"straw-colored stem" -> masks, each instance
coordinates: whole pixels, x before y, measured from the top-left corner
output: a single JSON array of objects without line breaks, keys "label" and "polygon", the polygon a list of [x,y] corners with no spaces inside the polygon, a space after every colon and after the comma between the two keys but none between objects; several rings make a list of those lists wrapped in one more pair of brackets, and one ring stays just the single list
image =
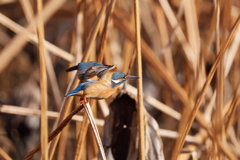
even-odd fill
[{"label": "straw-colored stem", "polygon": [[[219,53],[211,69],[206,81],[194,107],[191,112],[187,122],[188,122],[184,128],[186,128],[177,140],[176,144],[174,147],[173,154],[171,159],[174,160],[176,160],[184,143],[186,137],[189,131],[196,116],[198,110],[204,97],[208,87],[216,71],[217,67],[222,59],[227,49],[232,41],[232,40],[234,37],[239,24],[240,24],[240,17],[238,17],[233,29],[226,42],[221,48]],[[236,159],[235,155],[230,158],[235,159]],[[218,141],[217,143],[219,143]],[[230,156],[229,154],[228,156]]]},{"label": "straw-colored stem", "polygon": [[228,135],[230,127],[233,125],[234,121],[237,108],[240,101],[240,81],[237,86],[237,88],[234,93],[233,96],[231,103],[231,106],[230,104],[228,108],[227,106],[227,110],[229,113],[229,115],[227,114],[224,115],[224,117],[228,117],[228,119],[225,126],[226,134]]},{"label": "straw-colored stem", "polygon": [[12,159],[0,146],[0,158],[3,158],[5,160],[12,160]]},{"label": "straw-colored stem", "polygon": [[140,78],[137,80],[138,96],[137,94],[138,104],[138,116],[139,134],[139,158],[140,160],[144,160],[145,158],[145,149],[144,144],[145,144],[144,125],[144,120],[143,97],[142,78],[142,65],[141,46],[141,35],[140,24],[141,26],[140,17],[140,9],[139,0],[134,0],[134,6],[135,24],[135,31],[136,43],[137,61],[137,74]]},{"label": "straw-colored stem", "polygon": [[[95,22],[95,24],[90,35],[90,37],[85,49],[84,53],[83,62],[87,61],[89,57],[91,48],[93,43],[95,39],[100,26],[100,23],[104,12],[106,8],[107,0],[105,0],[101,9]],[[73,97],[68,97],[67,100],[65,98],[63,104],[64,107],[61,107],[60,116],[59,118],[55,123],[59,125],[62,120],[66,115],[66,110],[68,110],[71,103],[73,99]],[[59,136],[57,136],[53,141],[50,146],[49,152],[50,154],[50,159],[52,159],[57,143],[59,139]],[[78,82],[77,75],[76,77],[70,84],[68,88],[72,88],[69,90],[72,90],[77,86]]]},{"label": "straw-colored stem", "polygon": [[[16,57],[20,50],[26,45],[27,42],[24,38],[23,40],[23,35],[16,35],[8,44],[8,45],[4,47],[5,48],[1,51],[0,58],[0,64],[1,62],[0,69],[0,73],[4,70],[14,57]],[[45,22],[61,7],[66,0],[53,0],[47,2],[43,10],[40,15],[37,15],[26,28],[27,30],[31,32],[35,28],[37,23],[39,19],[39,17],[42,17],[44,22]]]},{"label": "straw-colored stem", "polygon": [[[186,38],[183,31],[180,26],[177,20],[177,17],[175,16],[173,11],[170,6],[169,1],[165,0],[159,0],[159,2],[170,24],[172,28],[173,28],[176,35],[176,37],[179,41],[182,46],[182,48],[184,52],[186,59],[187,62],[190,68],[194,70],[192,71],[196,71],[197,63],[195,62],[196,60],[196,56],[193,51]],[[178,12],[181,13],[181,11]]]},{"label": "straw-colored stem", "polygon": [[[156,70],[156,74],[162,78],[174,92],[187,108],[190,109],[192,108],[194,102],[188,97],[186,91],[181,87],[168,70],[156,56],[144,40],[142,38],[141,45],[141,46],[143,58],[145,61],[146,62]],[[126,27],[130,24],[125,21],[122,20],[123,19],[121,15],[120,17],[120,12],[116,9],[113,14],[113,19],[115,24],[124,34],[126,36],[133,42],[135,42],[135,38],[131,29],[132,28]],[[210,126],[205,120],[202,115],[201,112],[198,112],[196,117],[200,124],[205,128],[209,128]],[[122,21],[120,21],[121,18]]]},{"label": "straw-colored stem", "polygon": [[[223,104],[224,94],[223,96],[224,80],[223,64],[223,60],[221,60],[219,66],[217,70],[217,80],[218,78],[216,92],[217,93],[216,100],[216,107],[215,122],[214,127],[215,125],[215,132],[220,140],[221,138],[222,140],[223,126],[224,128],[222,116]],[[220,6],[219,1],[215,1],[217,13],[216,28],[216,50],[217,54],[219,52],[220,44],[220,25],[219,27],[220,19]],[[220,156],[219,158],[221,159]]]},{"label": "straw-colored stem", "polygon": [[[46,113],[48,109],[47,102],[47,94],[48,96],[47,89],[47,79],[46,64],[44,40],[44,27],[42,19],[40,15],[37,27],[39,43],[39,48],[40,72],[40,81],[41,109],[41,126],[40,131],[41,131],[40,135],[41,143],[41,151],[42,159],[44,160],[48,160],[48,119]],[[38,0],[37,3],[38,14],[39,13],[41,13],[42,9],[42,0]]]},{"label": "straw-colored stem", "polygon": [[[0,23],[14,32],[19,35],[22,41],[26,40],[36,45],[38,44],[38,40],[37,35],[36,35],[32,33],[27,29],[21,26],[4,15],[0,13]],[[74,57],[67,52],[60,48],[45,40],[44,39],[45,46],[48,51],[68,61],[72,61]],[[2,51],[2,53],[6,53],[4,52]],[[0,67],[2,67],[1,65]]]},{"label": "straw-colored stem", "polygon": [[97,129],[96,122],[95,124],[94,118],[92,113],[91,108],[89,104],[90,103],[83,103],[85,110],[88,116],[89,120],[90,123],[95,137],[97,142],[97,144],[99,148],[100,153],[103,160],[107,160],[106,157],[103,146],[101,140],[99,133]]},{"label": "straw-colored stem", "polygon": [[[168,68],[170,72],[173,76],[175,76],[175,72],[172,53],[170,46],[168,46],[169,41],[170,41],[168,33],[168,29],[165,16],[163,11],[159,4],[156,4],[155,7],[155,12],[157,19],[157,25],[159,32],[160,36],[160,40],[162,47],[160,52],[161,54],[162,52],[165,63],[166,68]],[[155,3],[157,3],[156,1]]]},{"label": "straw-colored stem", "polygon": [[[72,95],[71,97],[65,98],[64,99],[62,103],[61,110],[60,108],[60,113],[58,118],[55,122],[53,129],[54,130],[59,126],[63,119],[66,117],[67,113],[69,113],[71,102],[72,104],[73,99]],[[60,137],[60,135],[57,135],[50,145],[49,150],[49,159],[51,160],[54,154],[56,147],[58,141]],[[75,77],[69,84],[68,90],[66,91],[70,91],[77,87],[78,81],[77,76],[75,76]]]},{"label": "straw-colored stem", "polygon": [[[0,108],[0,112],[3,113],[16,115],[29,116],[33,116],[40,117],[41,115],[41,111],[39,110],[27,108],[18,106],[6,105],[2,105]],[[47,111],[48,120],[49,119],[56,119],[59,115],[59,113],[57,112],[51,111]],[[83,116],[79,115],[74,115],[71,120],[79,122],[82,122],[83,120]],[[96,124],[99,126],[103,126],[104,122],[102,119],[95,119]]]},{"label": "straw-colored stem", "polygon": [[104,3],[103,1],[102,6],[99,12],[93,27],[92,31],[91,31],[89,40],[86,46],[86,48],[84,52],[84,56],[82,61],[87,61],[87,60],[89,57],[90,49],[93,47],[91,47],[95,39],[100,27],[101,21],[102,23],[102,18],[105,12],[107,5],[108,0],[104,0]]},{"label": "straw-colored stem", "polygon": [[31,6],[31,4],[29,0],[20,0],[21,5],[23,9],[23,11],[28,22],[29,24],[30,22],[33,18],[34,16],[34,12]]},{"label": "straw-colored stem", "polygon": [[106,17],[103,30],[102,36],[99,48],[99,52],[98,61],[99,62],[101,63],[103,59],[105,49],[106,39],[107,34],[108,24],[110,20],[112,12],[114,8],[116,0],[111,0],[110,4],[109,5],[107,10]]},{"label": "straw-colored stem", "polygon": [[86,135],[88,130],[89,124],[87,121],[88,121],[86,112],[83,117],[83,123],[82,121],[81,126],[78,134],[77,143],[75,154],[74,160],[80,160],[82,155],[84,144],[84,140],[86,139]]},{"label": "straw-colored stem", "polygon": [[[61,100],[57,97],[61,97],[59,88],[56,77],[54,71],[53,67],[52,62],[50,59],[50,56],[48,52],[46,52],[46,63],[48,70],[47,69],[49,77],[49,78],[51,85],[55,101],[57,106],[60,106]],[[34,16],[34,14],[33,9],[29,0],[20,0],[20,2],[22,6],[25,16],[28,22],[29,23],[30,23]],[[13,28],[16,26],[14,25],[11,27]],[[44,46],[46,42],[44,39]],[[21,28],[20,26],[19,28]],[[46,46],[45,48],[47,48]]]},{"label": "straw-colored stem", "polygon": [[[60,132],[64,129],[67,124],[69,123],[73,116],[81,110],[83,109],[83,106],[79,106],[73,110],[59,125],[53,132],[52,131],[48,137],[48,142],[52,141],[55,137],[56,140],[56,137],[60,137],[58,136]],[[25,156],[23,160],[27,160],[31,159],[34,155],[34,154],[40,150],[41,144],[38,145],[31,151]]]}]

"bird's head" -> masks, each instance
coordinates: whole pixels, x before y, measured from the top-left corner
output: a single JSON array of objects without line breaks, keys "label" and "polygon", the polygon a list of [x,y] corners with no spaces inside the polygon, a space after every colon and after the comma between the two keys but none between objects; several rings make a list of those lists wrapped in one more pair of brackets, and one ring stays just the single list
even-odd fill
[{"label": "bird's head", "polygon": [[112,80],[112,87],[113,89],[116,85],[120,85],[122,84],[127,80],[132,80],[137,79],[140,77],[129,75],[124,74],[126,73],[118,72],[114,72],[112,75],[111,82]]}]

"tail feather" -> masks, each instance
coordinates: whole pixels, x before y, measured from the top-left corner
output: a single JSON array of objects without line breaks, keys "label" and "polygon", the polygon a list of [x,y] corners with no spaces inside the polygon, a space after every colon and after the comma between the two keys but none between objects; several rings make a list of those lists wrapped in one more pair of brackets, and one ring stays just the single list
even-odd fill
[{"label": "tail feather", "polygon": [[74,65],[76,66],[73,66],[67,69],[66,71],[69,72],[74,70],[78,70],[78,65]]}]

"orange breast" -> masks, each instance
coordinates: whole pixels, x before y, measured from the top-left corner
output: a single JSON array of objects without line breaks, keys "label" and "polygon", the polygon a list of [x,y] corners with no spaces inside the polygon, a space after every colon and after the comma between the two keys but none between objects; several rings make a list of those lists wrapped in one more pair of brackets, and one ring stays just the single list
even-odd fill
[{"label": "orange breast", "polygon": [[111,88],[111,81],[106,80],[102,80],[102,79],[98,81],[97,82],[97,83],[92,84],[88,86],[86,90],[85,90],[83,94],[88,98],[98,99],[102,99],[107,98],[111,95],[117,90],[118,86],[116,86],[113,88]]}]

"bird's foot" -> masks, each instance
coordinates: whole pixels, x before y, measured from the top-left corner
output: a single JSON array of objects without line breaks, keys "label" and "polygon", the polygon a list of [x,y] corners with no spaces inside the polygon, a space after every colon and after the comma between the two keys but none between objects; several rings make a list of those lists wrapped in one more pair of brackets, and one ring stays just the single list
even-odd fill
[{"label": "bird's foot", "polygon": [[81,97],[78,104],[76,105],[82,106],[84,104],[82,103],[87,103],[87,100],[85,96],[83,99]]}]

